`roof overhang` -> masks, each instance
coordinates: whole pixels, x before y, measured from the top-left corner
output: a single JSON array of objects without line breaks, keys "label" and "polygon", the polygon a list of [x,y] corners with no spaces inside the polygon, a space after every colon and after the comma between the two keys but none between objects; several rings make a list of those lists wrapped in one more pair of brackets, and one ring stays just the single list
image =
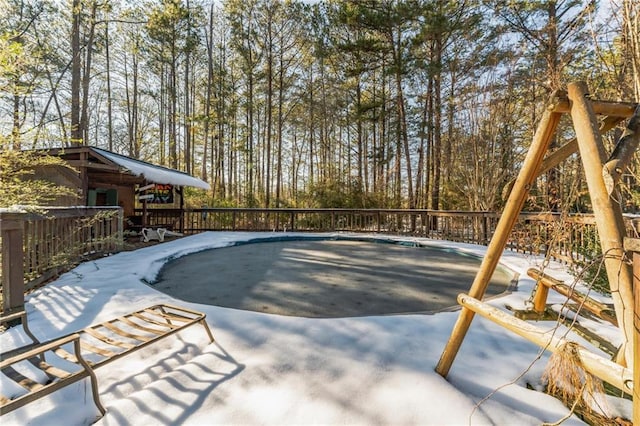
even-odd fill
[{"label": "roof overhang", "polygon": [[[83,167],[106,173],[121,173],[137,177],[140,182],[145,182],[161,184],[168,184],[176,186],[186,186],[209,190],[210,186],[207,182],[183,172],[173,169],[156,165],[98,148],[94,147],[71,147],[46,150],[49,154],[59,156],[68,161],[72,166]],[[92,158],[81,159],[78,155],[83,152],[87,152]]]}]

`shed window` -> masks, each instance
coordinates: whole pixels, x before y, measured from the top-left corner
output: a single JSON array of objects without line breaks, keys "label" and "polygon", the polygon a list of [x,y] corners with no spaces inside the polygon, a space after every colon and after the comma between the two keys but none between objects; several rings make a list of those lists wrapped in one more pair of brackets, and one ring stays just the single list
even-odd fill
[{"label": "shed window", "polygon": [[88,199],[88,206],[118,206],[118,193],[116,189],[107,189],[98,188],[89,190]]}]

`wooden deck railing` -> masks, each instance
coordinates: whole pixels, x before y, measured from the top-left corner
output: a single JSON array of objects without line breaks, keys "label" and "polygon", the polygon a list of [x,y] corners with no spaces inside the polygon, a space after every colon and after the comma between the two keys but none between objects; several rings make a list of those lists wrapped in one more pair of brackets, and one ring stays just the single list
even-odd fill
[{"label": "wooden deck railing", "polygon": [[[350,232],[367,232],[422,237],[484,245],[491,239],[500,215],[492,212],[445,211],[394,209],[273,209],[251,208],[201,208],[185,210],[180,222],[180,209],[149,209],[146,223],[150,226],[161,226],[166,223],[182,224],[181,232],[191,234],[206,231]],[[554,258],[568,262],[578,261],[593,258],[599,244],[594,217],[586,214],[534,213],[521,213],[507,245],[512,250],[535,254],[545,253],[549,249]],[[625,217],[628,237],[637,237],[640,226],[640,218]]]},{"label": "wooden deck railing", "polygon": [[[378,233],[429,238],[484,245],[488,244],[495,230],[500,215],[492,212],[473,212],[395,209],[291,209],[201,208],[182,211],[178,209],[147,209],[146,225],[152,227],[169,226],[186,234],[192,234],[207,231],[333,232]],[[123,225],[122,210],[118,208],[82,208],[51,208],[44,214],[0,211],[0,255],[2,261],[3,299],[9,291],[18,292],[17,287],[11,290],[7,282],[19,283],[20,293],[29,288],[55,275],[60,269],[86,258],[121,249]],[[590,215],[571,215],[531,213],[522,213],[511,234],[507,247],[512,250],[535,254],[549,252],[554,258],[571,263],[591,259],[597,254],[599,243],[594,218]],[[639,237],[640,218],[625,217],[628,237]]]},{"label": "wooden deck railing", "polygon": [[[0,211],[0,256],[2,263],[2,270],[0,274],[2,281],[2,299],[6,300],[7,292],[21,293],[45,281],[70,265],[92,257],[121,250],[122,246],[122,208],[60,207],[47,207],[41,212],[30,212]],[[10,289],[9,282],[14,284],[16,288]]]},{"label": "wooden deck railing", "polygon": [[[250,208],[202,208],[185,210],[181,231],[190,234],[206,231],[214,231],[339,232],[370,232],[421,236],[473,243],[486,244],[500,215],[489,212],[477,212],[389,209],[272,209]],[[173,222],[177,226],[179,222],[180,209],[148,209],[146,223],[151,227]],[[137,210],[136,214],[142,214],[142,210]]]}]

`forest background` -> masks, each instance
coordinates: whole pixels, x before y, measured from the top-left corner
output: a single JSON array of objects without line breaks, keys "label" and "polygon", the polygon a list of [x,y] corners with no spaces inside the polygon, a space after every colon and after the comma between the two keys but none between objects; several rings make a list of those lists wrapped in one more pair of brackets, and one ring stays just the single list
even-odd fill
[{"label": "forest background", "polygon": [[[0,0],[0,149],[6,151],[79,145],[95,146],[190,173],[212,184],[211,193],[189,192],[191,206],[405,208],[499,211],[503,187],[515,177],[551,93],[574,80],[586,80],[594,98],[630,102],[640,101],[640,2],[633,0],[588,1],[570,0],[363,0],[359,1],[195,0]],[[579,159],[575,156],[537,180],[527,207],[531,210],[590,211]],[[633,212],[640,203],[637,160],[624,180],[624,209]],[[556,146],[574,135],[568,120],[557,134]],[[622,129],[617,129],[604,137],[609,153]]]}]

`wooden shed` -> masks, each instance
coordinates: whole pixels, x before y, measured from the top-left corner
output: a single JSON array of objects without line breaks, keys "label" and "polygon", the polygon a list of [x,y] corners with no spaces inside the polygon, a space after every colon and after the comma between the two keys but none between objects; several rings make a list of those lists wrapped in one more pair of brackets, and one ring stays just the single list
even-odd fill
[{"label": "wooden shed", "polygon": [[[58,204],[72,205],[78,202],[87,206],[119,206],[123,208],[124,217],[134,217],[137,202],[146,209],[148,204],[160,204],[165,207],[179,205],[182,210],[184,205],[183,190],[185,186],[200,188],[206,190],[210,189],[209,184],[184,172],[135,159],[99,148],[86,146],[59,148],[45,150],[46,154],[60,157],[77,171],[77,179],[70,175],[61,181],[62,174],[43,169],[35,171],[38,177],[66,186],[76,186],[79,190],[79,199],[74,203],[75,199],[58,200]],[[142,223],[137,225],[144,225],[144,215],[142,215]]]}]

